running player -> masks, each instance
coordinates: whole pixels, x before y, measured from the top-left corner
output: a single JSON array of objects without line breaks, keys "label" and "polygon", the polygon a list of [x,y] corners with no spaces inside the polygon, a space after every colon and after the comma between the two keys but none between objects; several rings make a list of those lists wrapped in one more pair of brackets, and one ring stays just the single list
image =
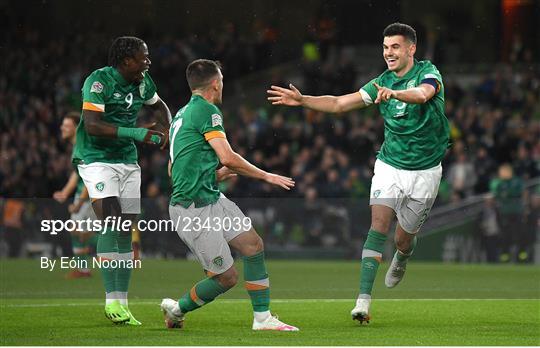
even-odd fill
[{"label": "running player", "polygon": [[[96,216],[103,222],[107,217],[134,221],[140,210],[140,196],[141,170],[137,163],[137,151],[134,141],[164,146],[167,139],[165,135],[157,131],[136,127],[137,114],[143,105],[149,106],[159,117],[158,121],[164,129],[168,129],[171,117],[168,107],[158,96],[155,85],[147,71],[151,64],[147,46],[144,41],[135,37],[119,37],[113,43],[109,52],[109,66],[94,71],[86,80],[82,89],[83,101],[82,119],[77,129],[77,140],[73,158],[88,190]],[[130,312],[127,299],[131,268],[122,267],[117,269],[109,268],[101,268],[106,295],[105,316],[114,322],[141,325]],[[97,248],[97,256],[102,259],[133,260],[131,228],[125,231],[116,231],[103,223],[103,229],[100,233]]]},{"label": "running player", "polygon": [[[177,232],[202,265],[208,277],[195,285],[177,301],[164,298],[161,304],[167,328],[181,328],[186,314],[212,301],[237,284],[238,276],[229,247],[236,249],[243,257],[245,286],[250,296],[254,313],[252,330],[299,331],[296,327],[284,323],[269,312],[270,301],[269,280],[264,258],[263,241],[252,227],[250,221],[234,203],[226,198],[218,189],[217,181],[227,178],[232,173],[248,176],[289,190],[295,184],[291,178],[266,172],[254,166],[232,150],[226,138],[221,110],[215,105],[222,103],[223,76],[218,62],[200,59],[192,62],[188,67],[186,73],[192,96],[188,104],[179,110],[172,123],[170,131],[170,160],[173,188],[169,210],[171,219],[177,226]],[[220,163],[225,166],[219,170],[215,170]]]},{"label": "running player", "polygon": [[378,154],[371,186],[370,200],[371,210],[371,226],[363,248],[360,287],[360,293],[351,314],[354,319],[368,322],[372,288],[390,227],[397,215],[395,236],[396,252],[386,275],[385,284],[390,288],[396,286],[403,278],[408,258],[412,255],[416,242],[416,234],[426,219],[437,195],[442,172],[441,162],[448,146],[449,136],[449,124],[444,112],[444,88],[441,74],[430,61],[415,61],[416,43],[416,31],[407,24],[395,23],[385,28],[383,35],[383,57],[386,62],[388,69],[379,76],[366,84],[357,92],[340,96],[305,96],[291,84],[289,89],[271,85],[268,99],[273,105],[301,106],[325,112],[340,113],[377,104],[385,122],[385,140]]}]

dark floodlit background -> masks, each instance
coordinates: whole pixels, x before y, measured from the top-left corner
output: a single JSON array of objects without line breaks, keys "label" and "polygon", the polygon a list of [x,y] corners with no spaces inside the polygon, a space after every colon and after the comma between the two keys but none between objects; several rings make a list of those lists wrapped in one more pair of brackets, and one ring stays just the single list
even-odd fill
[{"label": "dark floodlit background", "polygon": [[[540,23],[540,2],[531,0],[448,1],[310,1],[91,1],[0,1],[0,15],[2,58],[0,84],[0,257],[29,257],[71,255],[70,238],[66,232],[53,237],[40,232],[40,219],[68,219],[67,205],[54,202],[50,196],[64,185],[72,169],[70,162],[71,146],[61,141],[59,127],[65,113],[81,109],[81,87],[86,75],[106,64],[107,51],[114,37],[133,34],[147,41],[152,61],[150,72],[162,98],[174,113],[190,99],[184,73],[187,64],[195,58],[217,59],[223,63],[225,80],[223,111],[228,139],[238,153],[265,170],[292,176],[298,182],[293,192],[284,192],[257,181],[240,178],[225,183],[221,189],[249,215],[265,241],[268,257],[327,258],[359,258],[362,242],[370,223],[368,202],[370,182],[376,154],[383,140],[383,120],[374,107],[337,116],[296,108],[273,107],[266,102],[266,89],[272,84],[285,85],[292,82],[307,94],[349,94],[385,70],[381,45],[383,28],[395,20],[414,25],[418,36],[418,59],[430,59],[443,74],[446,91],[446,114],[451,124],[452,146],[443,162],[444,175],[436,205],[421,233],[415,259],[472,262],[499,262],[503,251],[510,251],[510,262],[539,262],[540,162]],[[167,206],[170,187],[166,172],[167,152],[144,146],[139,146],[144,219],[168,219]],[[144,257],[186,257],[187,251],[174,232],[141,233]],[[499,166],[508,162],[523,188],[513,199],[518,211],[508,215],[503,207],[508,204],[500,194],[485,198],[498,177]],[[142,111],[142,120],[150,116]]]}]

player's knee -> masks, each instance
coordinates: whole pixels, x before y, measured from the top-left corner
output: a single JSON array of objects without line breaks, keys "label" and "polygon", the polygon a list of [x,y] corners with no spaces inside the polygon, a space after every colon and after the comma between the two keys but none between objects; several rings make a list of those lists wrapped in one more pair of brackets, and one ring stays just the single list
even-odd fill
[{"label": "player's knee", "polygon": [[400,233],[396,233],[395,240],[395,244],[397,249],[403,252],[405,252],[411,249],[411,246],[415,237],[414,234],[408,234],[407,232],[403,231]]},{"label": "player's knee", "polygon": [[230,268],[230,269],[223,273],[217,276],[216,276],[218,281],[224,288],[229,289],[233,287],[237,284],[238,280],[238,274],[237,270],[233,267]]},{"label": "player's knee", "polygon": [[264,244],[262,238],[260,238],[257,234],[256,238],[252,238],[254,239],[247,245],[246,246],[244,250],[244,256],[251,256],[259,253],[263,251],[264,249]]}]

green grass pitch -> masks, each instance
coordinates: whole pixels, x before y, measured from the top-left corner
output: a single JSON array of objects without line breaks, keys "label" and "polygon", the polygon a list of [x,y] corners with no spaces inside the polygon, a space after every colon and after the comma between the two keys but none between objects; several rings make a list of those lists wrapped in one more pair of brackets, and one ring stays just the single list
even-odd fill
[{"label": "green grass pitch", "polygon": [[166,330],[159,306],[162,297],[177,298],[204,275],[196,262],[183,261],[144,260],[140,269],[134,271],[130,288],[130,309],[144,325],[140,327],[115,326],[104,317],[101,280],[96,269],[91,279],[64,280],[65,270],[41,271],[38,260],[1,260],[0,265],[0,345],[274,345],[540,345],[540,267],[516,265],[463,265],[410,262],[405,279],[396,289],[386,289],[383,285],[387,262],[380,268],[373,295],[371,324],[361,325],[352,321],[349,314],[357,294],[359,275],[359,262],[333,261],[269,261],[268,265],[271,282],[272,302],[271,309],[286,322],[298,326],[301,332],[252,332],[250,303],[241,283],[229,292],[212,303],[188,315],[183,330]]}]

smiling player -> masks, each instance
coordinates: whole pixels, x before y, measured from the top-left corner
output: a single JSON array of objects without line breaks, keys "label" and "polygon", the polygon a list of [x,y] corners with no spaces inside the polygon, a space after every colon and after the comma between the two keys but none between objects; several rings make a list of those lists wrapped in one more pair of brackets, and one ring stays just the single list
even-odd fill
[{"label": "smiling player", "polygon": [[408,258],[412,255],[416,242],[416,234],[426,219],[436,197],[442,173],[441,163],[448,145],[449,135],[448,121],[444,113],[444,88],[441,74],[430,61],[415,61],[416,43],[416,31],[408,25],[395,22],[384,29],[383,36],[383,57],[389,68],[379,76],[366,84],[357,92],[340,96],[305,96],[291,84],[289,89],[274,86],[270,87],[268,100],[275,105],[299,106],[330,113],[340,113],[377,104],[385,123],[385,140],[378,154],[371,186],[370,201],[372,217],[370,229],[363,248],[360,287],[360,292],[355,307],[351,312],[352,318],[361,322],[369,321],[372,288],[390,227],[396,216],[398,221],[395,233],[395,243],[397,248],[386,276],[385,285],[391,289],[403,279]]}]

